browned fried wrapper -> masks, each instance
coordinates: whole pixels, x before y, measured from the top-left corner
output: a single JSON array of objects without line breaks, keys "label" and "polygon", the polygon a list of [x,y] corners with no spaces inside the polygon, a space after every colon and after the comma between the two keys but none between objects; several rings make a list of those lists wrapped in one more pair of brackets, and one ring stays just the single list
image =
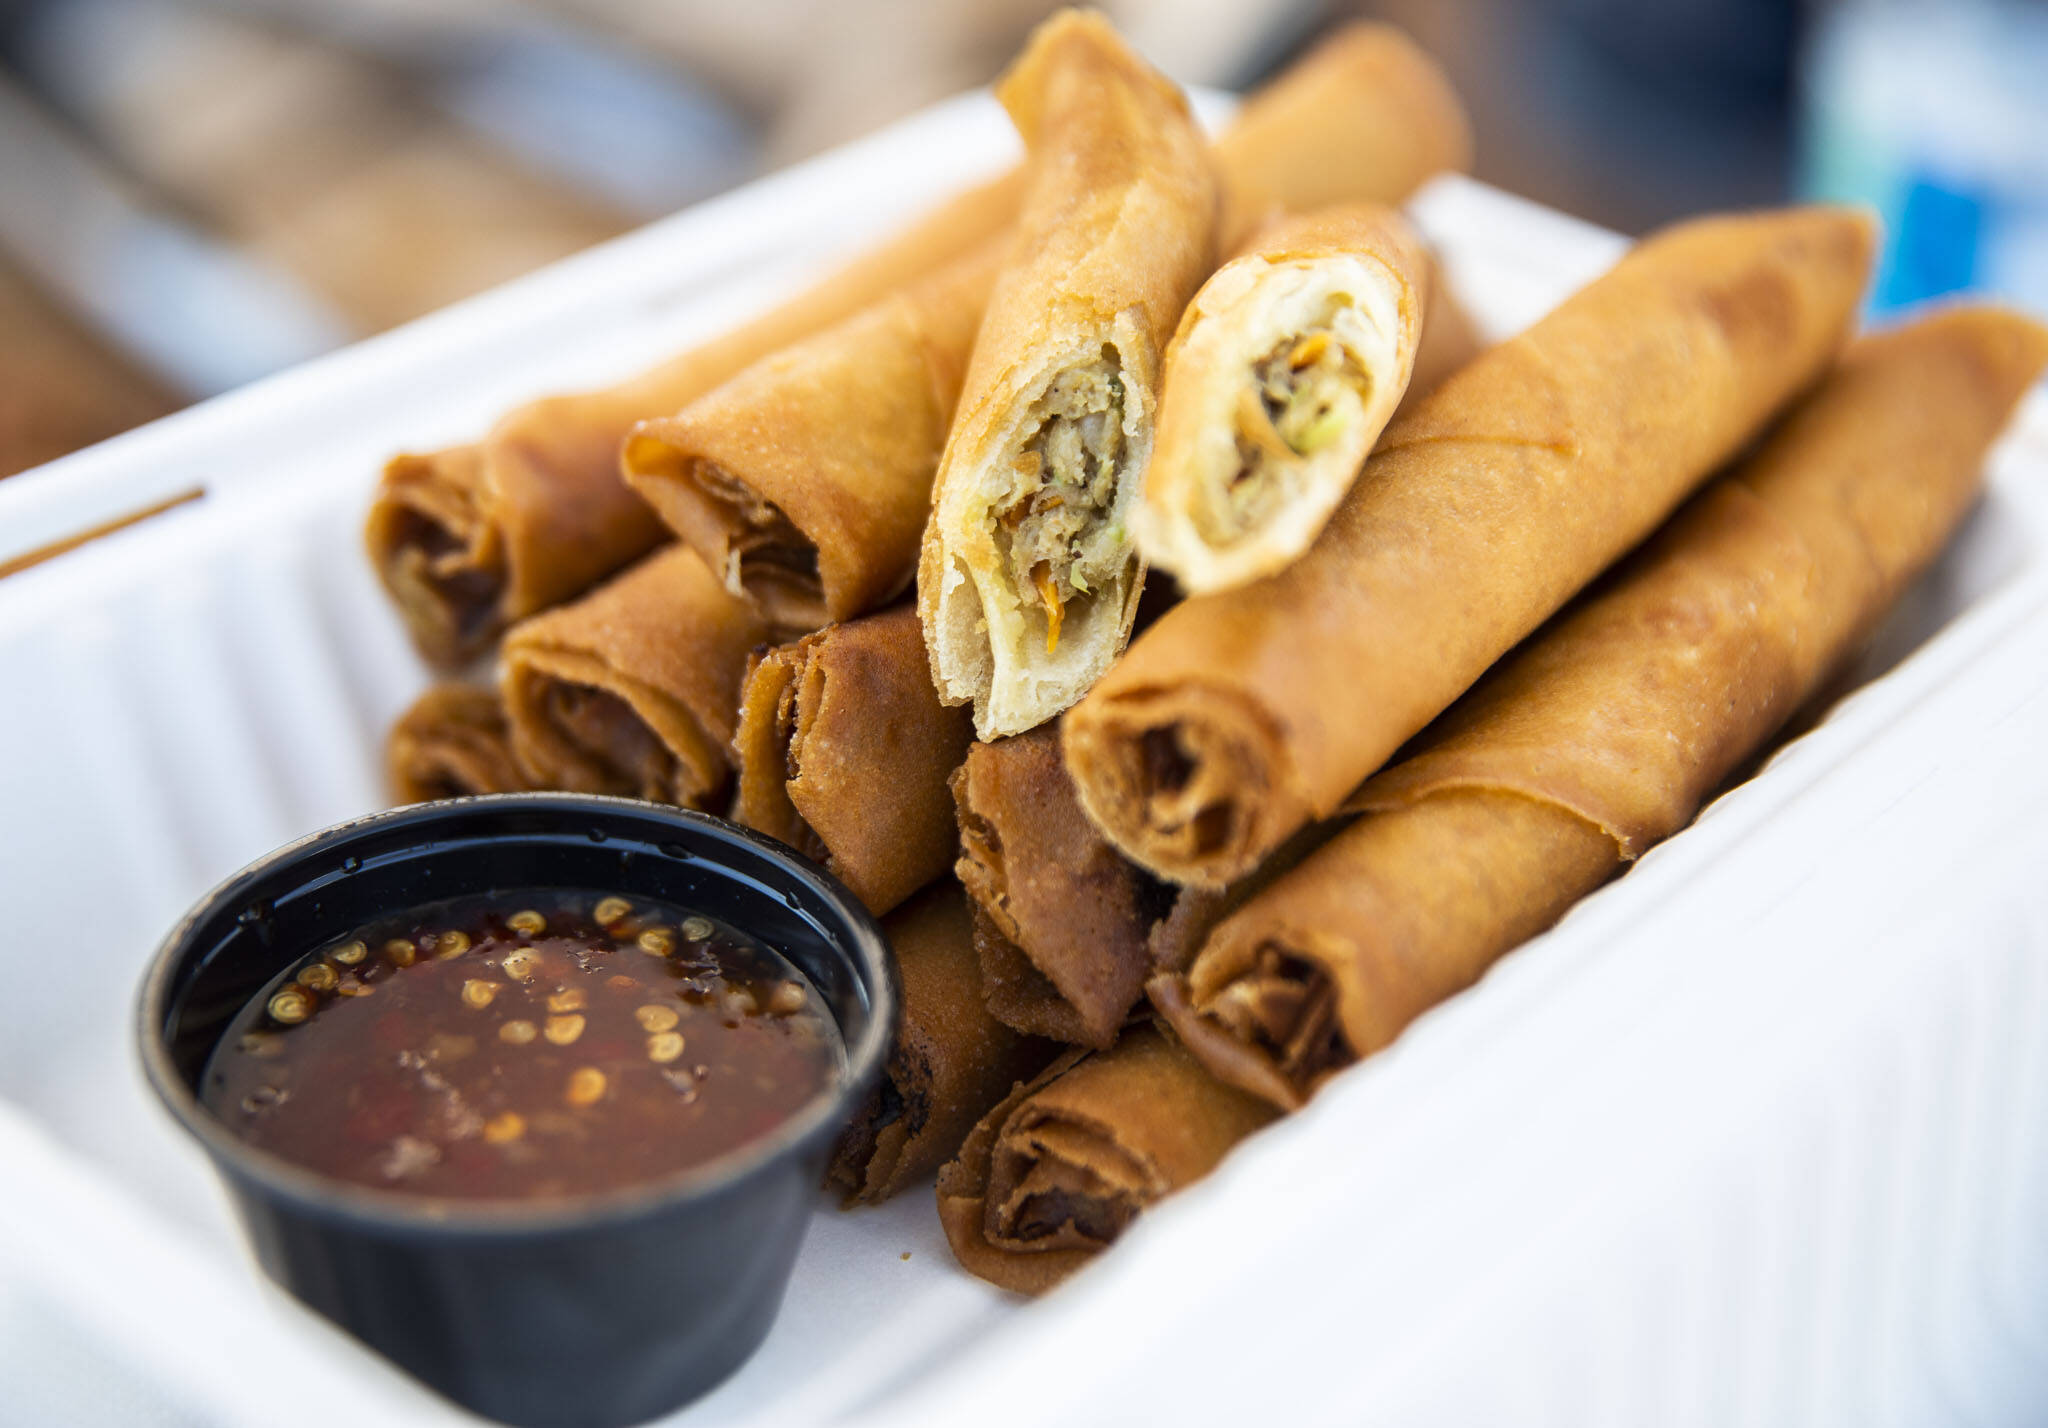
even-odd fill
[{"label": "browned fried wrapper", "polygon": [[1035,1294],[1048,1290],[1114,1241],[1142,1210],[1207,1174],[1236,1143],[1274,1118],[1270,1106],[1213,1078],[1180,1044],[1145,1022],[1127,1030],[1110,1051],[1070,1051],[1000,1102],[974,1127],[957,1157],[940,1172],[937,1189],[940,1220],[957,1259],[969,1272],[1009,1290]]},{"label": "browned fried wrapper", "polygon": [[579,601],[525,620],[507,635],[499,677],[517,761],[534,787],[634,797],[702,809],[721,809],[733,775],[730,749],[749,652],[767,638],[767,628],[751,604],[728,593],[692,551],[675,546],[649,557]]},{"label": "browned fried wrapper", "polygon": [[756,364],[674,415],[639,424],[624,444],[623,465],[627,478],[686,544],[697,550],[733,591],[751,596],[777,628],[797,634],[877,608],[908,587],[930,505],[931,486],[1001,249],[993,244],[827,330]]},{"label": "browned fried wrapper", "polygon": [[821,862],[879,916],[949,869],[957,844],[948,779],[960,765],[972,736],[967,711],[942,705],[932,685],[916,612],[907,605],[825,629],[760,656],[747,674],[734,744],[738,772],[732,819],[787,842]]},{"label": "browned fried wrapper", "polygon": [[1018,733],[1044,722],[1078,698],[1124,646],[1135,614],[1143,574],[1126,525],[1151,448],[1161,353],[1189,297],[1214,264],[1218,192],[1214,170],[1182,93],[1128,49],[1100,14],[1069,10],[1043,24],[997,90],[1032,155],[1013,246],[991,292],[937,476],[918,571],[918,599],[936,683],[949,703],[974,703],[976,730],[983,739]]},{"label": "browned fried wrapper", "polygon": [[1112,1045],[1131,1008],[1139,1002],[1151,962],[1148,937],[1170,898],[1160,884],[1108,846],[1083,815],[1060,757],[1057,726],[1044,726],[1023,735],[973,746],[952,781],[959,819],[959,876],[976,905],[976,931],[985,993],[992,1013],[1013,1027],[1066,1042],[1101,1048]]},{"label": "browned fried wrapper", "polygon": [[1190,595],[1230,588],[1279,570],[1305,550],[1328,519],[1408,391],[1429,306],[1432,268],[1420,240],[1402,215],[1378,205],[1345,203],[1272,224],[1206,281],[1191,300],[1165,356],[1156,445],[1134,516],[1138,545],[1150,563],[1169,572]]},{"label": "browned fried wrapper", "polygon": [[901,979],[903,1017],[879,1087],[836,1146],[827,1172],[828,1184],[842,1193],[847,1204],[876,1204],[924,1178],[954,1156],[973,1125],[1019,1081],[1033,1075],[1057,1053],[1054,1044],[1022,1035],[994,1019],[983,1004],[966,900],[958,884],[947,878],[911,899],[883,922]]},{"label": "browned fried wrapper", "polygon": [[[905,589],[914,571],[934,476],[1001,247],[992,246],[759,363],[678,412],[641,423],[627,439],[622,456],[625,476],[683,541],[699,551],[732,589],[748,592],[779,628],[798,633],[878,607]],[[1324,195],[1395,203],[1424,175],[1463,160],[1463,119],[1426,56],[1385,27],[1360,26],[1343,32],[1246,104],[1250,137],[1231,129],[1215,148],[1230,181],[1255,196],[1249,217],[1271,213],[1274,200],[1312,201]],[[1433,302],[1417,377],[1439,379],[1474,351],[1468,327]],[[1383,155],[1386,163],[1338,165],[1300,161],[1305,153],[1322,159],[1334,149]],[[1287,97],[1297,84],[1337,109],[1318,118]],[[1343,103],[1342,95],[1389,82],[1396,88],[1361,103]]]},{"label": "browned fried wrapper", "polygon": [[1651,239],[1523,334],[1482,354],[1394,423],[1313,547],[1274,576],[1169,610],[1068,716],[1064,745],[1086,809],[1109,838],[1142,864],[1175,881],[1217,886],[1240,876],[1307,821],[1329,815],[1358,783],[1596,574],[1655,527],[1713,467],[1742,447],[1786,400],[1821,373],[1846,334],[1869,267],[1873,226],[1853,210],[1807,208],[1688,222]]},{"label": "browned fried wrapper", "polygon": [[1390,1043],[1416,1016],[1475,980],[1498,957],[1553,922],[1572,902],[1691,819],[1701,802],[1817,692],[1909,583],[1941,550],[1979,492],[1984,453],[2048,358],[2048,329],[2006,312],[1960,308],[1856,345],[1833,374],[1752,457],[1701,497],[1603,590],[1494,672],[1427,735],[1419,752],[1367,783],[1353,802],[1365,815],[1220,925],[1181,982],[1154,981],[1155,1000],[1212,1070],[1280,1105],[1295,1106],[1335,1070]]},{"label": "browned fried wrapper", "polygon": [[1471,129],[1459,98],[1436,63],[1399,30],[1383,24],[1353,23],[1337,30],[1274,83],[1249,97],[1214,147],[1233,221],[1223,243],[1228,251],[1276,209],[1307,210],[1347,201],[1399,202],[1433,175],[1470,167]]},{"label": "browned fried wrapper", "polygon": [[761,358],[865,308],[879,298],[988,243],[1007,227],[1015,214],[1020,181],[1008,176],[958,196],[873,252],[802,295],[753,321],[617,386],[594,392],[544,398],[508,412],[483,440],[424,455],[400,455],[387,466],[369,515],[366,537],[370,558],[425,656],[440,664],[458,664],[483,651],[509,623],[569,599],[656,546],[666,535],[651,509],[619,478],[619,445],[634,422],[678,410]]},{"label": "browned fried wrapper", "polygon": [[403,804],[480,794],[520,791],[530,787],[511,754],[509,726],[500,696],[495,689],[450,683],[431,686],[395,723],[387,739],[387,771],[395,802]]}]

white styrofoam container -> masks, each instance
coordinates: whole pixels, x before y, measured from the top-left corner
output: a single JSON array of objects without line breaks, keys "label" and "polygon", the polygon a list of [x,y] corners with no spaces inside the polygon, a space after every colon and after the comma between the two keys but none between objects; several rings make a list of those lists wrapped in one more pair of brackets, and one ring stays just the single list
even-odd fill
[{"label": "white styrofoam container", "polygon": [[[851,1215],[820,1205],[784,1313],[759,1356],[675,1423],[1211,1422],[1582,1423],[2048,1423],[2048,405],[2038,393],[1992,462],[1990,496],[1878,642],[1864,688],[1681,835],[1300,1114],[1260,1135],[1063,1290],[1026,1307],[954,1268],[925,1193]],[[926,202],[1010,159],[1014,141],[988,98],[973,95],[409,327],[0,484],[0,560],[198,484],[207,497],[0,582],[0,1425],[468,1422],[261,1280],[202,1159],[148,1100],[130,1046],[133,987],[160,931],[209,885],[281,841],[379,805],[381,733],[426,678],[363,563],[356,538],[373,471],[388,452],[469,437],[518,398],[617,377],[767,303]],[[1613,259],[1621,240],[1465,180],[1441,180],[1414,205],[1461,296],[1495,335],[1519,328]]]}]

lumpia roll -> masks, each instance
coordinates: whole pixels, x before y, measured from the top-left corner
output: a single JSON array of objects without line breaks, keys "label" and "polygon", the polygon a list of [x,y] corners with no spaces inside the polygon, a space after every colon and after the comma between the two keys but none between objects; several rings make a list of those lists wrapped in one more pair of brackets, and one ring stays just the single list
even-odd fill
[{"label": "lumpia roll", "polygon": [[1476,979],[1495,959],[1557,918],[1575,900],[1682,825],[1825,682],[1910,581],[1936,557],[1978,493],[1984,452],[2048,357],[2048,331],[2023,318],[1984,308],[1955,310],[1856,345],[1828,379],[1749,460],[1695,502],[1604,590],[1491,674],[1426,737],[1420,752],[1368,782],[1354,801],[1365,816],[1218,926],[1182,983],[1154,982],[1155,999],[1212,1071],[1285,1107],[1297,1104],[1335,1070],[1388,1044],[1420,1013]]},{"label": "lumpia roll", "polygon": [[993,244],[826,330],[756,364],[674,415],[642,423],[628,436],[622,460],[627,479],[683,541],[698,551],[733,591],[753,599],[776,628],[795,635],[878,608],[909,586],[930,504],[931,487],[1001,248]]},{"label": "lumpia roll", "polygon": [[387,740],[387,770],[396,803],[405,804],[472,795],[519,791],[529,786],[513,759],[509,746],[510,732],[501,699],[494,689],[451,683],[432,686],[396,721]]},{"label": "lumpia roll", "polygon": [[1651,239],[1523,334],[1482,354],[1394,424],[1310,550],[1271,578],[1178,605],[1157,622],[1065,721],[1065,750],[1088,814],[1131,857],[1172,880],[1215,886],[1239,877],[1307,821],[1329,815],[1361,780],[1610,562],[1648,533],[1717,464],[1741,448],[1781,404],[1822,372],[1846,334],[1867,273],[1873,236],[1869,220],[1852,210],[1810,208],[1688,222]]},{"label": "lumpia roll", "polygon": [[[1459,99],[1435,61],[1398,30],[1385,24],[1353,23],[1335,31],[1277,81],[1249,97],[1214,147],[1225,182],[1228,213],[1234,216],[1223,245],[1228,252],[1276,210],[1307,210],[1349,201],[1399,202],[1433,175],[1470,167],[1471,129]],[[1303,134],[1315,136],[1315,143],[1300,142]]]},{"label": "lumpia roll", "polygon": [[1126,523],[1150,452],[1160,350],[1213,259],[1218,188],[1205,147],[1180,91],[1131,53],[1099,15],[1066,10],[1043,25],[997,91],[1027,144],[1029,180],[1013,248],[991,294],[935,485],[918,577],[919,606],[937,684],[948,703],[974,703],[977,734],[991,739],[1035,727],[1078,698],[1124,646],[1143,579]]},{"label": "lumpia roll", "polygon": [[941,705],[933,688],[916,612],[906,605],[812,634],[757,657],[746,677],[734,743],[738,771],[732,819],[787,842],[825,865],[879,916],[949,869],[958,843],[948,780],[965,756],[972,733],[966,711]]},{"label": "lumpia roll", "polygon": [[1234,587],[1285,567],[1314,541],[1408,390],[1423,327],[1431,268],[1419,240],[1399,213],[1357,204],[1324,209],[1276,224],[1207,280],[1189,305],[1166,355],[1154,453],[1134,519],[1139,548],[1148,562],[1169,571],[1188,594]]},{"label": "lumpia roll", "polygon": [[1205,1176],[1236,1143],[1274,1118],[1270,1106],[1211,1077],[1183,1047],[1148,1024],[1140,1024],[1103,1053],[1068,1052],[1003,1100],[974,1127],[957,1157],[939,1173],[938,1210],[951,1248],[965,1269],[1004,1288],[1031,1294],[1048,1290],[1114,1241],[1137,1215],[1165,1196]]},{"label": "lumpia roll", "polygon": [[487,649],[508,624],[573,597],[656,546],[666,535],[651,509],[619,479],[619,446],[634,421],[675,411],[768,354],[856,313],[882,296],[995,239],[1014,219],[1020,183],[1008,176],[958,196],[873,252],[787,304],[624,383],[600,391],[544,398],[508,412],[483,440],[424,455],[401,455],[387,465],[368,518],[366,539],[371,560],[425,657],[440,665],[458,665]]},{"label": "lumpia roll", "polygon": [[959,817],[959,876],[975,904],[984,991],[993,1014],[1013,1028],[1100,1049],[1113,1044],[1128,1012],[1139,1002],[1151,962],[1147,938],[1171,900],[1166,889],[1107,845],[1082,814],[1059,754],[1057,726],[1043,726],[1020,736],[972,746],[951,783]]},{"label": "lumpia roll", "polygon": [[768,630],[751,604],[728,593],[692,551],[672,546],[643,561],[574,604],[533,617],[512,629],[503,648],[500,684],[512,730],[512,751],[534,787],[635,797],[700,809],[721,809],[732,779],[730,749],[749,652],[767,638]]},{"label": "lumpia roll", "polygon": [[948,879],[924,890],[890,915],[882,924],[895,955],[902,986],[903,1019],[880,1086],[835,1147],[827,1174],[828,1184],[841,1192],[847,1204],[878,1203],[924,1178],[954,1156],[974,1124],[1018,1082],[1033,1075],[1058,1052],[1054,1044],[1019,1034],[993,1018],[983,1004],[966,900],[958,884]]}]

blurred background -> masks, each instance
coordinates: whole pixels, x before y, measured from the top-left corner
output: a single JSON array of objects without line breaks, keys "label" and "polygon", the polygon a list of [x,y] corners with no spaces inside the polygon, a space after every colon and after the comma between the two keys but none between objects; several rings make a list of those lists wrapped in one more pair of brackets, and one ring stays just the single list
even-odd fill
[{"label": "blurred background", "polygon": [[[0,477],[483,289],[994,76],[1050,0],[750,0],[734,5],[638,0],[0,0]],[[1631,233],[1693,211],[1810,196],[1863,200],[1883,212],[1891,240],[1872,303],[1880,311],[1949,291],[1985,290],[2048,313],[2048,0],[1099,0],[1143,51],[1184,81],[1235,89],[1258,82],[1340,20],[1364,15],[1398,22],[1441,58],[1474,115],[1480,178]]]}]

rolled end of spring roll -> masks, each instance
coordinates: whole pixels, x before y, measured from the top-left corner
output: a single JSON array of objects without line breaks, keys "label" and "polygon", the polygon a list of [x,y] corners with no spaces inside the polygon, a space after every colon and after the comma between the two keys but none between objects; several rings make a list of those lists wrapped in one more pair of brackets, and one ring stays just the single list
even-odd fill
[{"label": "rolled end of spring roll", "polygon": [[1136,515],[1137,544],[1147,561],[1170,572],[1193,595],[1241,584],[1286,566],[1313,542],[1357,474],[1408,389],[1422,332],[1431,268],[1418,239],[1397,212],[1353,204],[1285,221],[1261,235],[1251,250],[1227,263],[1197,292],[1166,355],[1155,448]]},{"label": "rolled end of spring roll", "polygon": [[402,804],[481,794],[521,791],[529,786],[510,752],[510,728],[496,690],[460,684],[443,684],[430,687],[395,723],[387,740],[387,770],[394,800]]},{"label": "rolled end of spring roll", "polygon": [[1212,1077],[1184,1048],[1149,1024],[1139,1024],[1104,1052],[1069,1051],[998,1104],[971,1131],[957,1158],[941,1171],[937,1188],[940,1218],[952,1250],[965,1269],[999,1286],[1025,1293],[1042,1293],[1075,1271],[1115,1240],[1144,1209],[1209,1173],[1234,1145],[1275,1117],[1270,1106]]},{"label": "rolled end of spring roll", "polygon": [[769,633],[751,604],[727,592],[693,551],[673,546],[643,561],[577,602],[543,613],[513,628],[503,647],[500,686],[511,725],[513,753],[533,787],[640,798],[700,809],[722,809],[732,779],[731,743],[748,655]]}]

